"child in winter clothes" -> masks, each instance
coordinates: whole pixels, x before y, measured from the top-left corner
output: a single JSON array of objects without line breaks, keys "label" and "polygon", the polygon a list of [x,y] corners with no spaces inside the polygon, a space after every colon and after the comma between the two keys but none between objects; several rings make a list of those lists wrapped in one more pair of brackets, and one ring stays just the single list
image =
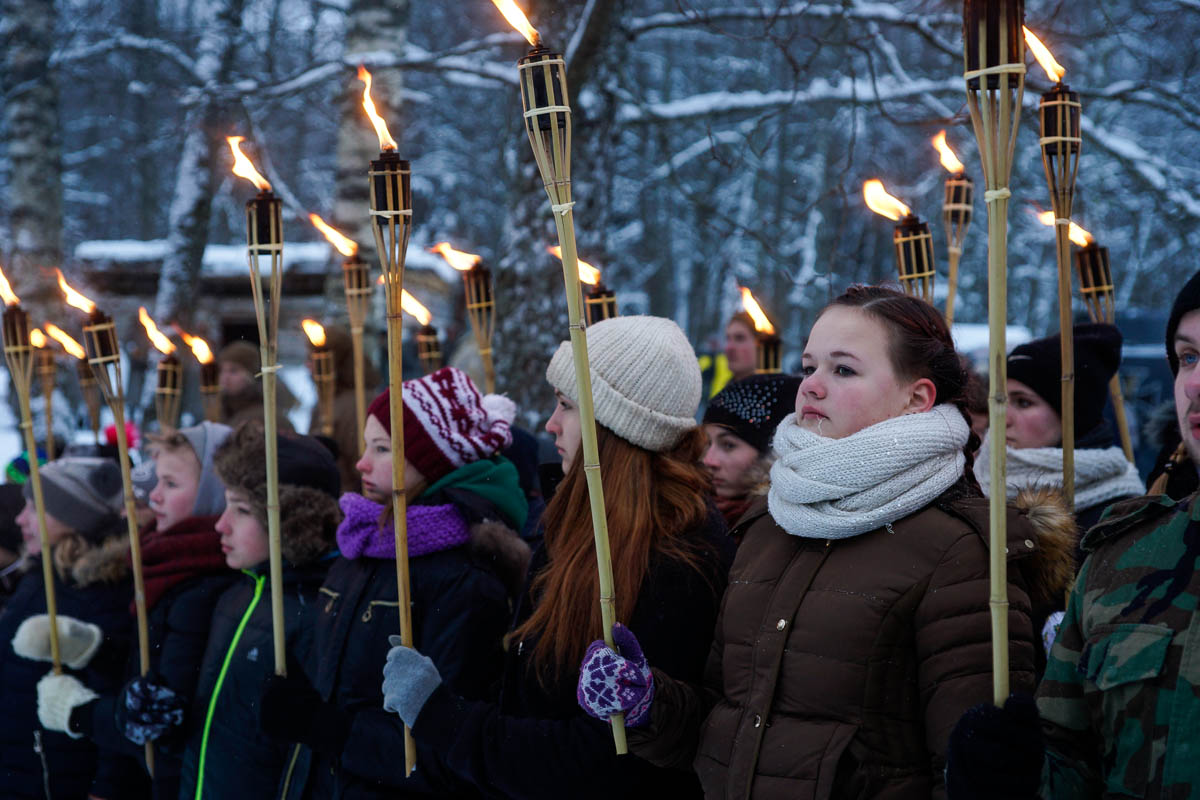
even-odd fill
[{"label": "child in winter clothes", "polygon": [[[214,453],[231,432],[227,426],[206,422],[151,441],[155,449],[152,471],[158,478],[147,499],[156,519],[141,531],[143,571],[146,595],[150,657],[149,678],[142,678],[137,653],[132,653],[126,668],[126,686],[119,692],[105,694],[74,706],[68,720],[71,733],[82,733],[97,743],[120,748],[130,757],[144,758],[146,741],[154,741],[153,797],[174,800],[178,798],[182,748],[182,718],[186,702],[194,695],[215,602],[232,581],[235,574],[226,566],[215,524],[225,505],[224,490],[213,468]],[[169,733],[139,713],[138,708],[152,704],[175,710],[180,724],[171,725]],[[39,685],[39,705],[57,702],[48,693],[65,691],[62,684]],[[77,700],[87,696],[91,691],[80,692],[73,678],[70,689]]]},{"label": "child in winter clothes", "polygon": [[[122,477],[117,463],[96,458],[62,458],[40,468],[50,553],[42,554],[36,512],[26,483],[27,503],[18,519],[27,553],[37,562],[26,572],[0,617],[0,719],[0,796],[7,798],[111,798],[129,796],[136,791],[137,765],[132,759],[98,758],[98,746],[66,726],[73,705],[120,688],[131,639],[132,621],[127,609],[132,595],[126,524],[122,517]],[[62,674],[49,673],[50,637],[41,558],[52,558]]]},{"label": "child in winter clothes", "polygon": [[[288,752],[258,732],[258,702],[262,684],[274,667],[271,591],[268,558],[264,432],[259,424],[250,421],[239,426],[215,454],[215,470],[225,487],[226,507],[216,525],[227,565],[244,573],[216,602],[191,711],[188,740],[183,757],[180,798],[260,799],[272,796],[287,765]],[[277,443],[286,649],[293,670],[313,661],[313,627],[319,608],[319,589],[334,553],[334,535],[340,516],[336,503],[341,480],[331,454],[311,437],[280,434]]]},{"label": "child in winter clothes", "polygon": [[[544,544],[535,552],[510,632],[500,692],[494,703],[471,701],[450,687],[435,663],[416,649],[396,646],[388,653],[384,674],[385,707],[413,727],[414,740],[436,752],[449,769],[489,797],[698,797],[696,779],[685,771],[657,768],[636,758],[617,758],[608,724],[587,718],[575,704],[576,667],[590,639],[600,634],[599,589],[571,346],[563,342],[546,371],[559,403],[546,426],[563,458],[564,479],[546,508]],[[724,523],[708,501],[709,481],[700,461],[705,437],[694,421],[702,387],[696,356],[682,331],[671,320],[637,316],[609,319],[587,328],[598,442],[616,589],[616,615],[641,637],[647,653],[679,675],[698,681],[708,651],[730,553]]]},{"label": "child in winter clothes", "polygon": [[[632,752],[661,765],[695,766],[707,798],[942,797],[942,764],[949,731],[964,709],[992,695],[986,508],[969,472],[972,435],[963,405],[966,377],[941,314],[923,301],[880,287],[853,287],[820,314],[808,338],[796,408],[776,429],[770,491],[744,517],[745,536],[730,574],[704,682],[683,679],[624,636],[620,654],[595,641],[580,671],[579,701],[589,713],[602,718],[624,712]],[[1033,641],[1028,584],[1023,568],[1042,544],[1032,527],[1014,515],[1009,517],[1011,682],[1017,689],[1033,685]]]},{"label": "child in winter clothes", "polygon": [[[501,643],[510,617],[510,598],[520,586],[530,552],[517,533],[524,523],[527,505],[513,464],[497,454],[508,444],[515,407],[506,397],[480,394],[466,373],[448,366],[422,378],[404,382],[405,485],[409,499],[407,518],[412,617],[415,644],[435,661],[447,682],[466,698],[483,698],[500,671]],[[430,791],[437,785],[435,756],[418,741],[419,770],[413,780],[403,778],[403,723],[383,710],[378,667],[386,656],[388,635],[398,631],[397,586],[391,500],[392,478],[390,395],[386,390],[371,404],[365,428],[366,449],[357,466],[362,475],[363,495],[345,494],[340,501],[345,517],[336,534],[341,553],[323,584],[315,634],[317,658],[313,684],[298,675],[272,681],[263,700],[262,725],[271,736],[305,744],[283,788],[283,797],[342,798],[395,797],[398,791]]]}]

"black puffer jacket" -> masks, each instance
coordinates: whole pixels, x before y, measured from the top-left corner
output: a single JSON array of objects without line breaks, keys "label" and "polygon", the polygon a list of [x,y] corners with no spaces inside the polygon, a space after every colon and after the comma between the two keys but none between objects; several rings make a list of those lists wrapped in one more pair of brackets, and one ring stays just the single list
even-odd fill
[{"label": "black puffer jacket", "polygon": [[[274,795],[292,750],[271,741],[259,731],[258,705],[263,683],[274,668],[270,581],[266,564],[244,572],[245,576],[224,592],[216,604],[191,712],[188,741],[182,762],[179,798],[198,798],[259,800]],[[284,612],[288,657],[304,663],[313,659],[314,625],[319,608],[318,591],[333,559],[327,559],[302,567],[284,566]]]},{"label": "black puffer jacket", "polygon": [[[0,743],[0,798],[44,798],[43,777],[48,772],[52,798],[83,798],[90,793],[105,798],[137,796],[140,769],[133,759],[107,754],[98,767],[98,746],[87,738],[73,739],[63,733],[42,731],[37,715],[37,682],[51,669],[49,664],[20,657],[13,650],[11,642],[18,626],[27,618],[47,612],[40,560],[34,559],[0,616]],[[57,613],[98,625],[105,633],[104,643],[85,669],[78,671],[63,668],[97,692],[114,691],[121,686],[125,664],[134,635],[128,606],[132,596],[127,539],[118,532],[78,559],[65,582],[55,573]],[[41,738],[42,757],[35,752],[35,737]]]}]

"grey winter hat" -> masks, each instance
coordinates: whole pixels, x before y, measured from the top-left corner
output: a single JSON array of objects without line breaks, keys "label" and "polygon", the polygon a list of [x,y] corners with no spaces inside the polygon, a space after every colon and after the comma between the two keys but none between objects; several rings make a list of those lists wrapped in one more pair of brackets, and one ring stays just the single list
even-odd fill
[{"label": "grey winter hat", "polygon": [[[117,463],[109,459],[86,457],[66,457],[45,464],[40,470],[43,497],[46,513],[54,517],[85,538],[93,542],[101,540],[119,519],[123,504],[123,486],[121,472]],[[25,483],[24,490],[26,499],[32,499],[31,483]]]},{"label": "grey winter hat", "polygon": [[[650,316],[613,317],[586,328],[596,421],[634,445],[657,452],[672,448],[689,429],[696,427],[695,416],[701,396],[701,374],[694,350],[681,329],[672,320]],[[578,398],[571,343],[563,341],[547,367],[546,378],[553,387],[577,404]]]},{"label": "grey winter hat", "polygon": [[217,449],[233,431],[228,425],[206,421],[198,425],[178,430],[180,434],[188,441],[200,462],[200,475],[195,502],[192,511],[192,516],[209,516],[222,514],[225,508],[225,497],[224,488],[213,467],[213,456]]}]

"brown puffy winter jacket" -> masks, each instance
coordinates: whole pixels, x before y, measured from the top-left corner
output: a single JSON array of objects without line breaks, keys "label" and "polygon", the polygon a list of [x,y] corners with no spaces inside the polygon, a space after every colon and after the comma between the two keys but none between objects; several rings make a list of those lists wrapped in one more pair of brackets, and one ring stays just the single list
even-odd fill
[{"label": "brown puffy winter jacket", "polygon": [[[747,529],[730,574],[703,688],[678,683],[657,670],[650,725],[629,731],[632,751],[656,764],[680,766],[693,759],[707,798],[941,798],[945,748],[950,731],[966,708],[992,699],[986,499],[969,497],[959,485],[921,511],[885,527],[847,539],[829,540],[788,535],[767,513],[765,498],[754,506],[738,527]],[[1053,524],[1039,534],[1029,520],[1042,514],[1011,508],[1008,520],[1011,690],[1033,692],[1036,636],[1031,620],[1064,589],[1071,573],[1072,523],[1065,511],[1050,514]],[[1055,568],[1055,578],[1033,570]]]}]

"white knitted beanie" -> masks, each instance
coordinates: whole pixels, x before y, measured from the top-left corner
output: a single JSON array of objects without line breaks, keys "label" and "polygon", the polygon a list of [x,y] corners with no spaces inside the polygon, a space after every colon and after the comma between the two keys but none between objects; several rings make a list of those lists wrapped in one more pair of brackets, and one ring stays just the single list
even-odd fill
[{"label": "white knitted beanie", "polygon": [[[647,316],[623,316],[602,321],[586,328],[595,415],[596,420],[622,438],[640,447],[657,452],[673,447],[687,431],[697,425],[695,418],[701,395],[701,374],[695,353],[682,330],[670,319]],[[560,344],[545,373],[552,387],[578,404],[578,397],[571,344],[565,341]]]}]

